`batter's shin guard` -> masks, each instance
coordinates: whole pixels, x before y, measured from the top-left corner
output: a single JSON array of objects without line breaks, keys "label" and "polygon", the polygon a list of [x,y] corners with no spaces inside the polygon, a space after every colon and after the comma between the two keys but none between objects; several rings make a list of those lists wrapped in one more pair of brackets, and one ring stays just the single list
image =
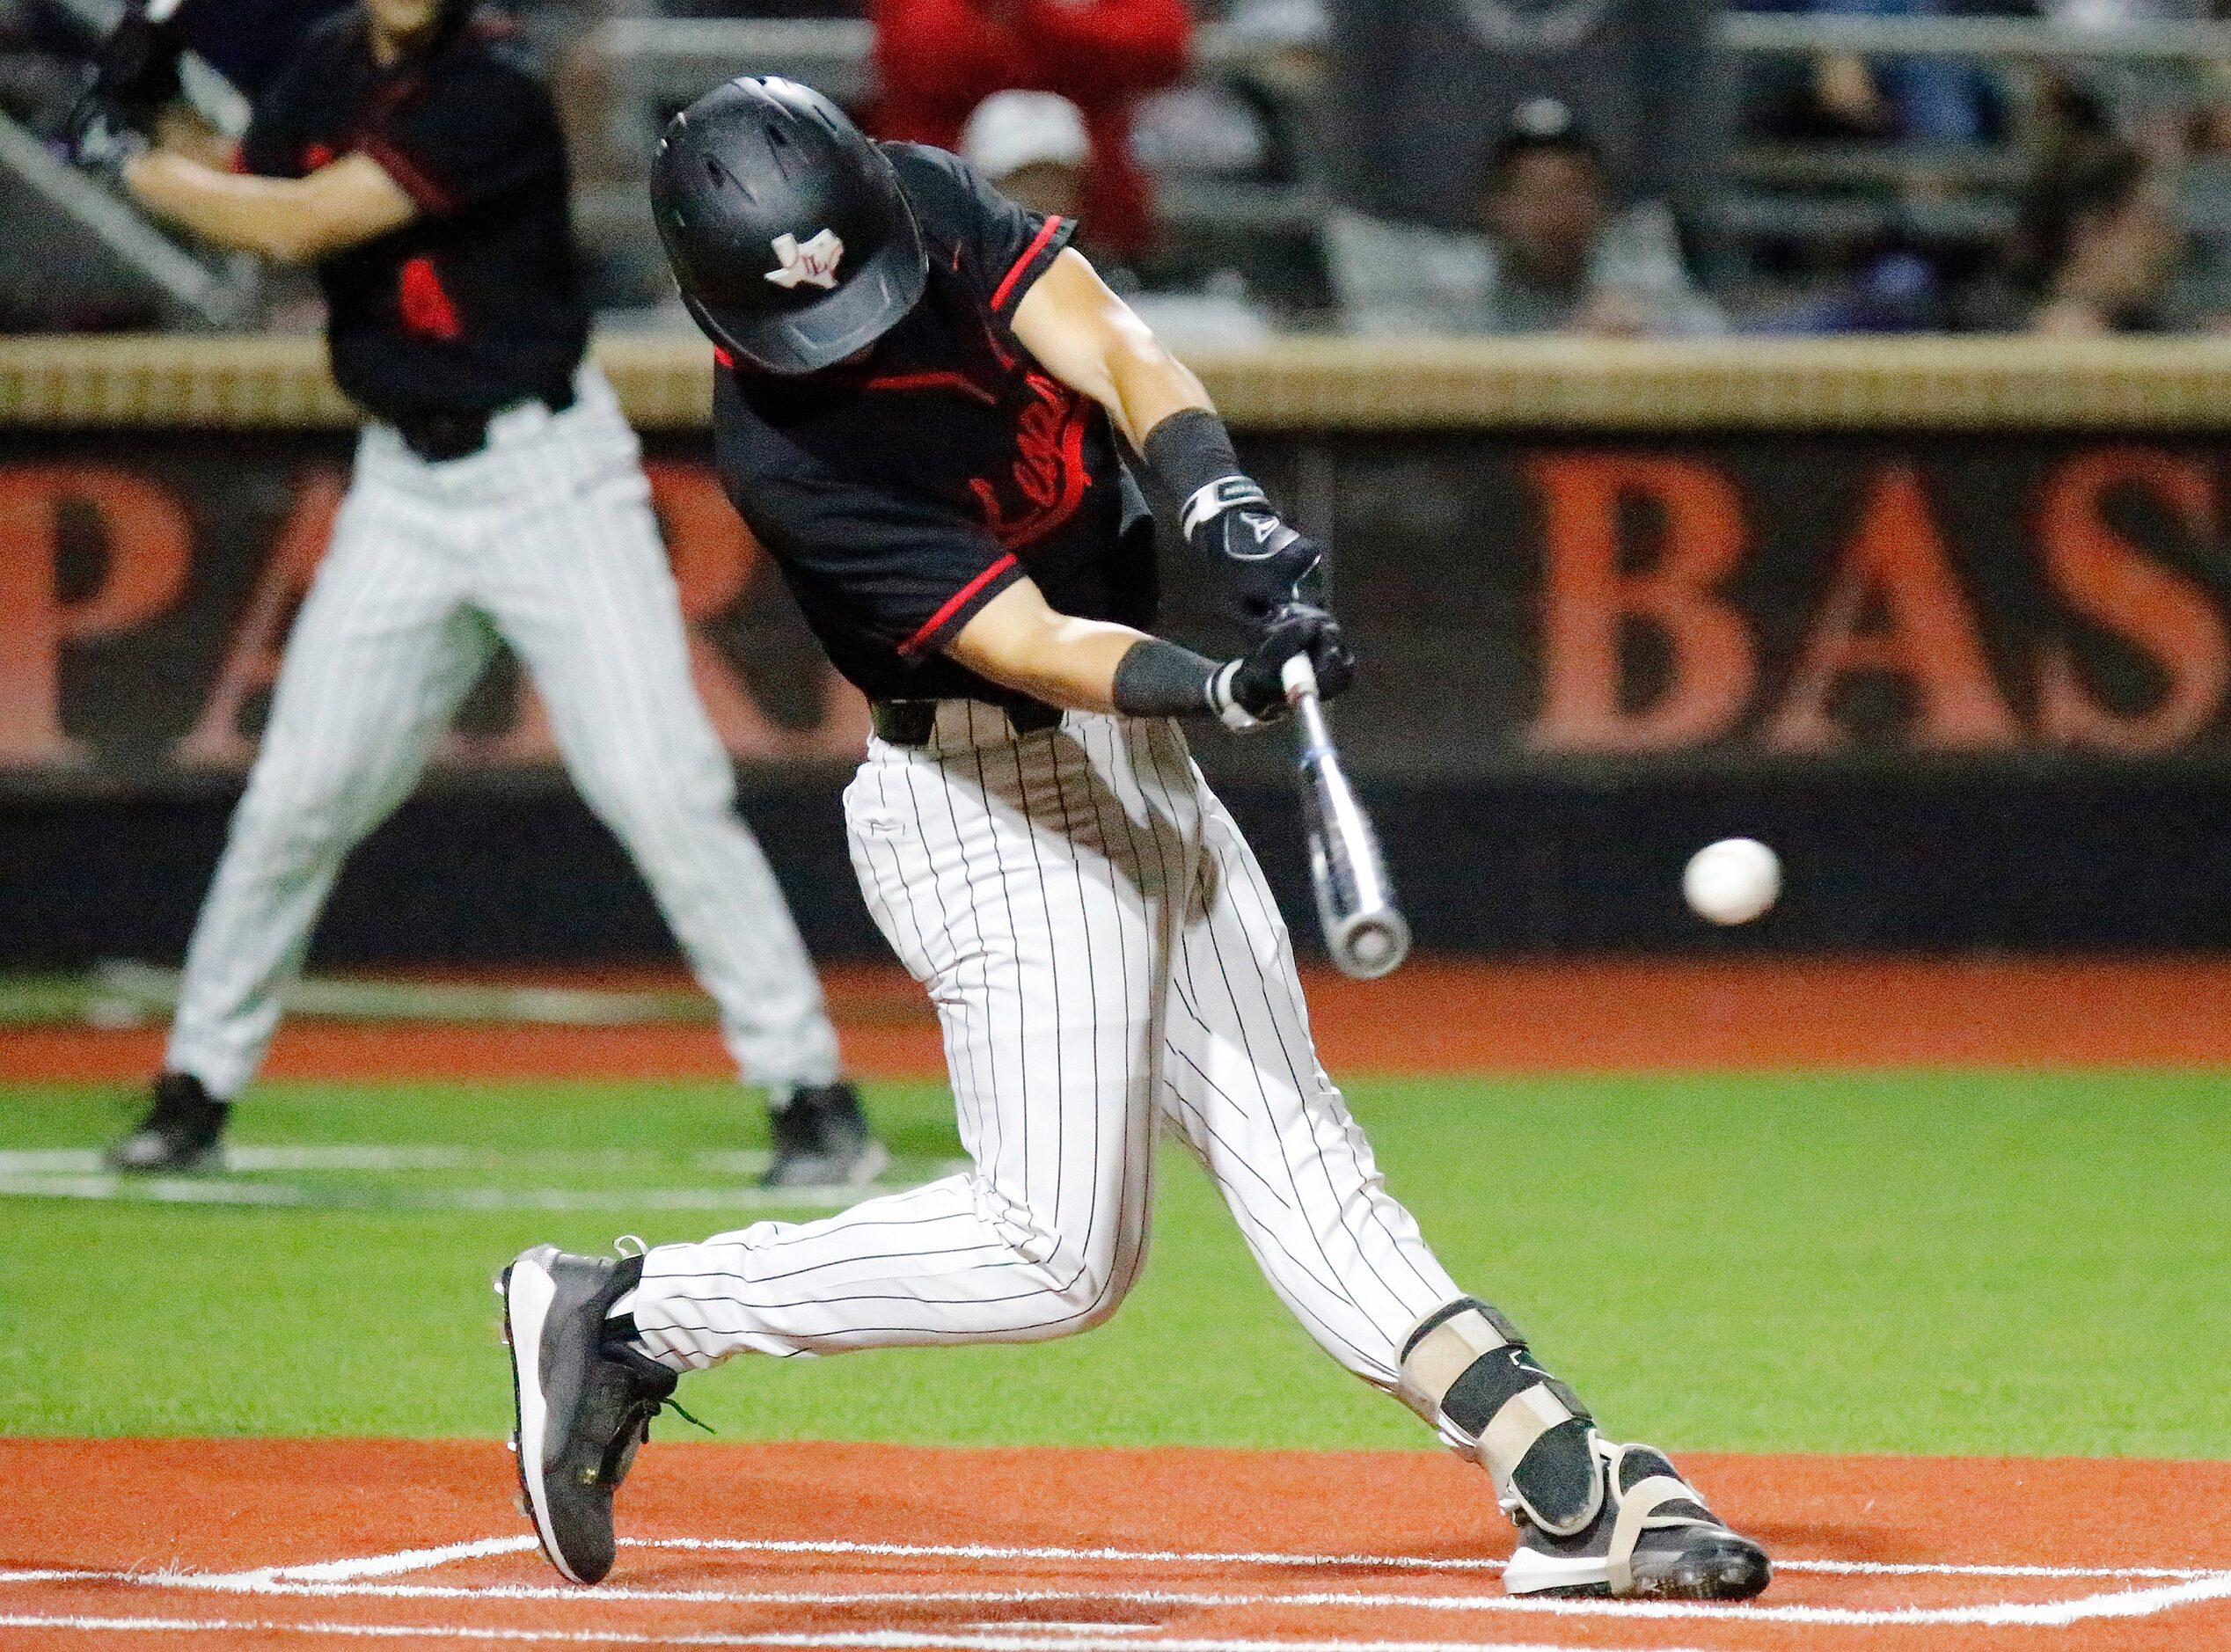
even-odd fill
[{"label": "batter's shin guard", "polygon": [[1503,1511],[1561,1538],[1576,1534],[1598,1517],[1606,1496],[1601,1461],[1591,1444],[1594,1420],[1572,1389],[1534,1364],[1523,1335],[1498,1310],[1478,1299],[1461,1298],[1438,1310],[1417,1325],[1404,1346],[1400,1365],[1400,1392],[1405,1401],[1455,1446],[1490,1472]]}]

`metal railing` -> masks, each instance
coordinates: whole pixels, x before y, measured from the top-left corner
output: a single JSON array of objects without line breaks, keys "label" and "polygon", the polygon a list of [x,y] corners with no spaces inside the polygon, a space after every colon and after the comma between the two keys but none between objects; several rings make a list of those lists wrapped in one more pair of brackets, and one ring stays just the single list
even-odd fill
[{"label": "metal railing", "polygon": [[1724,15],[1720,26],[1720,42],[1730,51],[1753,55],[1839,54],[1998,59],[2200,60],[2231,57],[2231,24],[2142,22],[2080,27],[2035,18],[1839,16],[1741,12]]},{"label": "metal railing", "polygon": [[[2066,59],[2181,60],[2231,59],[2231,24],[2147,22],[2082,28],[2030,18],[1836,16],[1735,12],[1722,18],[1720,42],[1731,52],[1752,56],[1823,53],[1999,59]],[[860,18],[763,19],[622,17],[602,25],[597,36],[602,50],[618,62],[649,62],[717,77],[743,64],[845,91],[862,85],[873,48],[873,26]],[[1195,31],[1195,62],[1209,73],[1244,66],[1269,50],[1247,33],[1210,23]]]}]

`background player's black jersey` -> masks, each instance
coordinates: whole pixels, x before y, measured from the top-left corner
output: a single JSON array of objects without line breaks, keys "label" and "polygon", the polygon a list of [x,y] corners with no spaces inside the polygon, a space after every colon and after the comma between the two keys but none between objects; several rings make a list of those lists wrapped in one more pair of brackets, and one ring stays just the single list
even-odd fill
[{"label": "background player's black jersey", "polygon": [[569,226],[566,150],[549,95],[499,22],[474,18],[428,50],[383,69],[373,58],[362,12],[354,5],[318,29],[260,102],[238,151],[242,170],[270,177],[301,177],[350,152],[369,155],[412,197],[422,215],[407,226],[323,260],[318,272],[329,308],[328,334],[334,375],[343,391],[378,417],[394,421],[423,412],[494,409],[534,396],[565,398],[587,341],[589,318]]},{"label": "background player's black jersey", "polygon": [[724,483],[741,514],[774,557],[838,669],[874,698],[973,698],[1010,703],[1020,698],[969,672],[938,652],[991,597],[1028,574],[1060,612],[1149,628],[1158,604],[1152,524],[1104,410],[1048,375],[1012,332],[1015,306],[1066,245],[1072,225],[1025,213],[954,157],[923,146],[885,144],[921,229],[931,264],[925,297],[862,363],[790,379],[722,363],[715,391],[715,443]]}]

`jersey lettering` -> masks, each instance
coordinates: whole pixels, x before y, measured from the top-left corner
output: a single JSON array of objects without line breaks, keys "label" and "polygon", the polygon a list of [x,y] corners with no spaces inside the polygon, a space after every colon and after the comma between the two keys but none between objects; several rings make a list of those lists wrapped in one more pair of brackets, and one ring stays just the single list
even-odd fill
[{"label": "jersey lettering", "polygon": [[1089,406],[1084,398],[1035,371],[1027,376],[1032,399],[1017,416],[1017,456],[1010,469],[1011,479],[1028,508],[1011,520],[1001,505],[998,490],[988,479],[975,479],[969,483],[985,522],[1003,547],[1013,550],[1033,543],[1064,525],[1081,504],[1091,480],[1083,450],[1089,420]]}]

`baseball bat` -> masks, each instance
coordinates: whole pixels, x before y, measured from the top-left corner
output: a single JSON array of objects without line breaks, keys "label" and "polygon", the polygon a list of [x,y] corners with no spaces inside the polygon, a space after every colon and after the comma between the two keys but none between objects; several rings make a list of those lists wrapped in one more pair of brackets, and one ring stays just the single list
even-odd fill
[{"label": "baseball bat", "polygon": [[1374,979],[1390,973],[1405,961],[1410,947],[1410,929],[1397,905],[1374,829],[1348,782],[1322,707],[1313,665],[1306,654],[1288,659],[1282,671],[1295,732],[1295,761],[1316,903],[1326,946],[1337,968],[1354,979]]}]

